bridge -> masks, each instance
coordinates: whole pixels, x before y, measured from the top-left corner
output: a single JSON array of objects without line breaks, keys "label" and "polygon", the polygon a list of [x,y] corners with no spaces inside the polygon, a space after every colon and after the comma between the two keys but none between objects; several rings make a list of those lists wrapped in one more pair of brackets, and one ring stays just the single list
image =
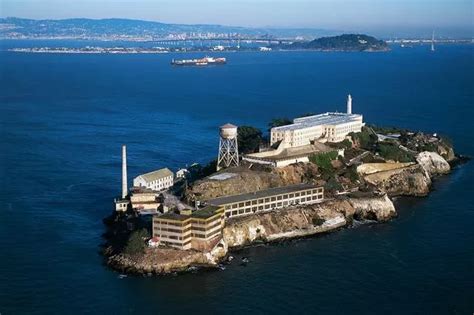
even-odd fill
[{"label": "bridge", "polygon": [[155,42],[158,44],[163,44],[174,45],[185,44],[187,43],[193,45],[197,43],[201,45],[205,42],[211,42],[216,44],[225,43],[228,45],[235,45],[240,46],[241,42],[248,43],[260,43],[268,45],[277,44],[290,44],[296,42],[300,42],[304,41],[300,39],[284,38],[279,38],[257,37],[221,37],[213,38],[191,37],[187,37],[185,38],[168,38],[154,39],[149,42]]}]

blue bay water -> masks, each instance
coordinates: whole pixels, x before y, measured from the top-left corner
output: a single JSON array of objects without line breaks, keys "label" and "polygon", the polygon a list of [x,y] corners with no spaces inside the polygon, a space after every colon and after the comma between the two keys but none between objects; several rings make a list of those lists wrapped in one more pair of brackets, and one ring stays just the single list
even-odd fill
[{"label": "blue bay water", "polygon": [[[334,110],[344,111],[346,94],[353,94],[353,112],[363,113],[367,122],[382,125],[393,125],[449,135],[460,153],[474,155],[474,136],[471,131],[474,112],[474,46],[446,46],[431,54],[427,46],[394,50],[388,53],[327,53],[307,52],[227,53],[227,66],[199,68],[172,68],[169,60],[185,55],[79,55],[0,53],[0,210],[0,314],[88,313],[180,313],[184,312],[233,313],[264,313],[469,314],[474,311],[474,164],[470,163],[458,168],[450,175],[436,181],[433,193],[427,198],[398,200],[399,218],[385,224],[365,225],[318,237],[241,250],[235,256],[250,256],[251,262],[246,268],[234,263],[224,271],[155,278],[128,277],[120,280],[118,274],[104,266],[99,251],[104,227],[101,220],[113,210],[112,198],[120,192],[120,145],[128,144],[129,176],[166,166],[175,170],[193,162],[205,163],[217,155],[218,126],[227,122],[264,128],[271,118]],[[2,47],[17,46],[14,42],[3,42]]]}]

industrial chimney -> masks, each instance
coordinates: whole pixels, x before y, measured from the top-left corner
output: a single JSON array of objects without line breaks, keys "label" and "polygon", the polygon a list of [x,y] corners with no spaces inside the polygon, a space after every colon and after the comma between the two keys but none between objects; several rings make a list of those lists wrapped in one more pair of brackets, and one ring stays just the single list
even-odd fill
[{"label": "industrial chimney", "polygon": [[122,147],[122,199],[126,198],[127,194],[128,196],[127,177],[127,164],[126,147],[124,144]]},{"label": "industrial chimney", "polygon": [[347,114],[352,114],[352,98],[350,94],[349,93],[347,100]]}]

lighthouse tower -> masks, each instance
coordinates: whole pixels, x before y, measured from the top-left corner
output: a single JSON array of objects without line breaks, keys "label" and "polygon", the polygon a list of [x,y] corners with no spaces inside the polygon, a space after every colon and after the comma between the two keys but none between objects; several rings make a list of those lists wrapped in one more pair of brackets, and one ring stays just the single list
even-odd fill
[{"label": "lighthouse tower", "polygon": [[237,126],[228,123],[220,127],[220,137],[219,150],[217,164],[217,171],[223,168],[227,168],[233,166],[238,166],[239,164],[238,146],[237,139]]},{"label": "lighthouse tower", "polygon": [[124,144],[122,147],[122,191],[121,198],[116,198],[115,201],[115,210],[121,212],[126,212],[130,203],[128,199],[126,199],[128,195],[127,174],[127,162],[126,147]]},{"label": "lighthouse tower", "polygon": [[347,114],[352,114],[352,98],[350,94],[349,94],[347,98]]}]

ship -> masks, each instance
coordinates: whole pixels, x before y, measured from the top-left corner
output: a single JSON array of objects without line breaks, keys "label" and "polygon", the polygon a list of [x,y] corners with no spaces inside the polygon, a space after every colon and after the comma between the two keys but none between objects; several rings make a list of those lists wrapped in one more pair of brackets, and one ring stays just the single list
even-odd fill
[{"label": "ship", "polygon": [[198,66],[217,65],[221,65],[226,63],[226,58],[222,58],[222,57],[218,58],[208,57],[206,55],[206,57],[198,59],[185,59],[177,60],[173,59],[171,63],[172,65],[183,66]]}]

